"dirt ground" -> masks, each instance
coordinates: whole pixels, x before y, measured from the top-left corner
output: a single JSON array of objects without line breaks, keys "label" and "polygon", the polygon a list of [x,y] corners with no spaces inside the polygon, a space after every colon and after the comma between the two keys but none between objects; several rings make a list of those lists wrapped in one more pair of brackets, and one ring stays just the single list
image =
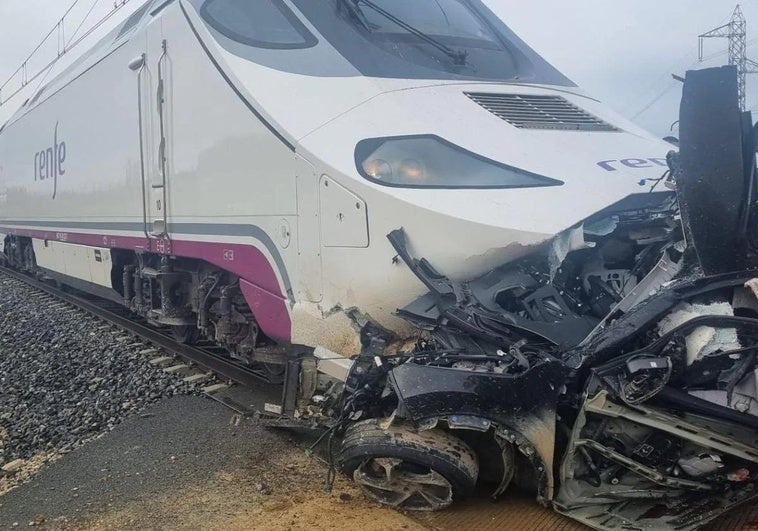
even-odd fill
[{"label": "dirt ground", "polygon": [[264,428],[240,417],[214,401],[199,397],[176,397],[154,406],[147,414],[132,417],[111,432],[40,467],[29,467],[29,473],[37,472],[31,481],[24,471],[13,477],[16,487],[0,496],[0,530],[30,527],[63,531],[104,530],[152,530],[353,531],[492,530],[545,531],[560,523],[564,531],[584,529],[581,525],[569,526],[552,513],[536,506],[532,497],[501,505],[484,500],[443,513],[411,516],[382,507],[369,501],[346,477],[338,476],[331,494],[324,491],[327,466],[317,458],[307,457],[304,450],[319,434]]},{"label": "dirt ground", "polygon": [[209,482],[199,485],[190,485],[154,498],[148,503],[134,503],[92,519],[71,524],[61,522],[60,528],[73,530],[156,529],[188,530],[271,531],[353,531],[357,529],[369,531],[421,531],[426,529],[402,514],[368,502],[357,489],[344,478],[338,477],[331,495],[324,492],[325,466],[288,447],[278,458],[263,465],[251,462],[249,466],[233,471],[221,471]]},{"label": "dirt ground", "polygon": [[325,491],[327,466],[316,457],[307,457],[305,449],[318,434],[264,428],[251,421],[246,421],[216,402],[203,397],[176,397],[157,404],[146,414],[130,418],[106,435],[50,462],[19,472],[12,483],[0,481],[0,487],[15,487],[0,495],[0,529],[37,528],[63,531],[104,530],[188,530],[317,531],[321,530],[418,531],[428,529],[405,515],[370,502],[347,478],[338,475],[331,494]]},{"label": "dirt ground", "polygon": [[[587,528],[535,504],[532,496],[509,496],[496,504],[488,500],[471,500],[440,513],[411,516],[372,504],[347,478],[338,475],[332,493],[324,492],[327,465],[303,452],[315,435],[263,428],[251,422],[243,421],[216,402],[198,397],[176,397],[154,406],[149,414],[131,418],[110,433],[42,467],[33,479],[0,496],[0,530],[32,527],[59,531],[152,530],[311,531],[462,531],[466,530],[489,531],[580,531]],[[758,530],[758,515],[753,508],[747,508],[708,528],[712,531]]]}]

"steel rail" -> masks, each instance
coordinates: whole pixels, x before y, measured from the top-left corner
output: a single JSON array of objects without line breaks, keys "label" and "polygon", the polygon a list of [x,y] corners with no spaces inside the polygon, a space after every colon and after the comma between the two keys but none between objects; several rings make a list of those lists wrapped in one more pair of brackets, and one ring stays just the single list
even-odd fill
[{"label": "steel rail", "polygon": [[[133,333],[154,345],[197,365],[202,369],[210,371],[224,378],[248,387],[252,387],[259,383],[273,384],[264,374],[242,366],[229,359],[195,346],[179,343],[172,338],[149,326],[135,321],[99,305],[95,302],[73,294],[65,292],[36,279],[0,265],[0,273],[4,274],[71,304],[116,326]],[[111,304],[116,304],[111,301],[105,301]],[[124,306],[122,310],[129,311]]]}]

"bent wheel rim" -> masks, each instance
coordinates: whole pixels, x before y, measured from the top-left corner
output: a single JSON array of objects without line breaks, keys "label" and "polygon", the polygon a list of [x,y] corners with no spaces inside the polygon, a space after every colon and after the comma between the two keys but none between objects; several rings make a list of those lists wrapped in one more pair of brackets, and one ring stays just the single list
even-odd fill
[{"label": "bent wheel rim", "polygon": [[365,460],[354,472],[354,481],[371,497],[382,504],[407,510],[424,511],[432,511],[441,509],[450,505],[453,500],[453,488],[451,483],[441,474],[427,466],[403,460],[399,458],[378,457]]}]

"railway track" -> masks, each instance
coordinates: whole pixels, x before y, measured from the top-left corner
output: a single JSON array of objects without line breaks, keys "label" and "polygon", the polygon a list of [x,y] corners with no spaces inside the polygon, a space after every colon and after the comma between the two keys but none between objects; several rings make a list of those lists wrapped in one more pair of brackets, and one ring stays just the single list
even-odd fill
[{"label": "railway track", "polygon": [[[282,419],[275,413],[261,417],[258,411],[275,411],[283,401],[281,382],[273,379],[264,371],[241,365],[224,355],[224,349],[209,341],[200,341],[192,345],[178,342],[171,335],[171,330],[153,327],[142,318],[133,314],[127,309],[112,301],[77,292],[65,291],[46,282],[0,265],[0,273],[20,281],[55,299],[72,305],[98,318],[140,338],[155,348],[145,350],[145,355],[152,355],[150,363],[170,372],[186,371],[184,381],[200,384],[215,377],[222,382],[201,388],[207,395],[238,413],[250,417],[257,416],[267,424],[285,426],[296,424],[301,427],[296,421]],[[183,363],[175,363],[179,358]]]}]

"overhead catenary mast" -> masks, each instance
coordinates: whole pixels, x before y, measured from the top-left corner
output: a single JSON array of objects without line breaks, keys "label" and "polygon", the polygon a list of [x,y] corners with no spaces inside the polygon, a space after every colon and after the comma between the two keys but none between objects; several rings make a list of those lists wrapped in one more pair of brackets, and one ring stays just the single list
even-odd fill
[{"label": "overhead catenary mast", "polygon": [[729,23],[699,35],[699,60],[703,62],[704,54],[704,42],[706,38],[727,38],[729,42],[728,55],[729,64],[738,67],[738,85],[740,109],[745,110],[746,106],[746,80],[747,74],[758,73],[758,63],[747,58],[746,53],[747,46],[746,39],[746,29],[747,23],[739,3],[735,9]]}]

